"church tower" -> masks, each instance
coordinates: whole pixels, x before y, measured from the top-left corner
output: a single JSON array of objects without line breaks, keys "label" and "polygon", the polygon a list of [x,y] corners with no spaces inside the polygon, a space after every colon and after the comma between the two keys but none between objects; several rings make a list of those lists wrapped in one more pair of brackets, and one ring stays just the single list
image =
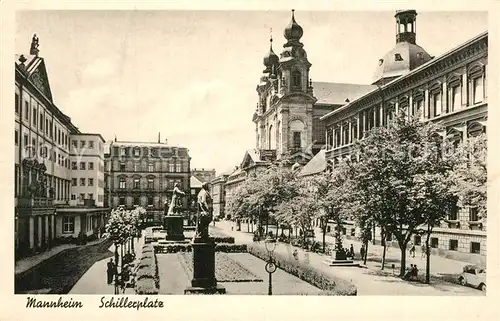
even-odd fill
[{"label": "church tower", "polygon": [[296,162],[305,164],[312,156],[312,108],[316,100],[313,95],[313,89],[309,77],[309,72],[311,65],[307,58],[307,54],[300,40],[303,35],[303,28],[295,21],[294,10],[292,10],[292,16],[290,22],[284,31],[285,43],[279,58],[274,52],[272,46],[272,37],[270,49],[263,60],[265,68],[257,89],[259,98],[256,111],[253,118],[256,125],[256,149],[262,154],[268,155],[273,154],[275,158],[280,159],[285,156],[293,158]]}]

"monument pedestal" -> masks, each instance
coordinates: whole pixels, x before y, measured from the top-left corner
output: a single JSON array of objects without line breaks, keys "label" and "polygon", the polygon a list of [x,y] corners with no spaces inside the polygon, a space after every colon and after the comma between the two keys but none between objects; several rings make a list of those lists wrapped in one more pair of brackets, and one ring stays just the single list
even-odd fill
[{"label": "monument pedestal", "polygon": [[225,288],[217,284],[217,281],[215,277],[215,243],[213,238],[203,239],[193,239],[192,245],[191,243],[193,254],[193,278],[191,282],[191,287],[185,288],[185,294],[225,294],[226,292]]},{"label": "monument pedestal", "polygon": [[184,232],[183,227],[183,220],[184,220],[183,216],[176,216],[172,215],[168,216],[168,215],[163,219],[165,220],[164,224],[167,232],[166,240],[171,241],[184,241],[185,237],[183,233]]}]

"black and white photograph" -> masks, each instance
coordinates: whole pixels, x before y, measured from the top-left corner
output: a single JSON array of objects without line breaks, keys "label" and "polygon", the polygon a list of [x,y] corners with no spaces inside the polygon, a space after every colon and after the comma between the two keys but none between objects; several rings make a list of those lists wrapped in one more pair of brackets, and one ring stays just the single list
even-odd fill
[{"label": "black and white photograph", "polygon": [[[486,296],[488,284],[487,135],[490,66],[488,62],[488,10],[423,10],[404,7],[384,10],[320,10],[289,6],[278,10],[186,10],[17,10],[14,15],[14,79],[10,80],[14,102],[14,166],[8,164],[14,199],[14,294],[33,298],[81,295],[147,297],[170,295],[335,296]],[[424,308],[415,300],[412,310]]]}]

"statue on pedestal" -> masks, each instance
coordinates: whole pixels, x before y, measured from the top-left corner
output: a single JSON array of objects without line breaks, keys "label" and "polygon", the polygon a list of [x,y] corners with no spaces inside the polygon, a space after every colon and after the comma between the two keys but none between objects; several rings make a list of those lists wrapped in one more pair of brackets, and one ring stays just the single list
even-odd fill
[{"label": "statue on pedestal", "polygon": [[202,184],[202,188],[198,194],[198,210],[196,226],[196,231],[195,238],[202,239],[208,239],[209,237],[208,229],[209,225],[212,220],[213,216],[212,211],[212,198],[208,190],[209,186],[206,182]]},{"label": "statue on pedestal", "polygon": [[181,197],[185,195],[186,194],[182,191],[181,191],[179,187],[179,183],[176,183],[174,186],[173,194],[171,202],[167,212],[167,216],[178,215],[179,213],[179,205]]}]

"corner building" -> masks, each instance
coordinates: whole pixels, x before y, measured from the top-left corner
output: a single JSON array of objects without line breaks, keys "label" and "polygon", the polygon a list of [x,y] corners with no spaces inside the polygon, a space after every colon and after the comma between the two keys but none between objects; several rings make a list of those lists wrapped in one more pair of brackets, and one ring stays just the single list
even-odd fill
[{"label": "corner building", "polygon": [[181,189],[187,194],[182,199],[183,209],[188,210],[190,202],[190,160],[188,148],[170,146],[166,143],[128,142],[116,140],[110,144],[110,153],[105,155],[105,159],[107,167],[107,199],[113,209],[122,206],[131,209],[137,206],[142,206],[147,210],[148,222],[156,224],[162,224],[165,207],[165,202],[168,206],[171,199],[175,183],[179,183]]},{"label": "corner building", "polygon": [[[488,32],[481,34],[438,57],[432,57],[423,48],[416,44],[416,18],[417,14],[415,10],[396,11],[396,45],[383,58],[379,59],[373,83],[376,88],[322,117],[326,127],[326,136],[329,148],[325,152],[325,159],[335,165],[343,158],[349,157],[351,146],[355,140],[362,139],[365,132],[375,127],[384,126],[393,118],[396,113],[402,110],[409,116],[419,115],[422,121],[442,122],[446,129],[441,134],[442,138],[454,141],[461,141],[486,131],[488,100],[487,84],[488,70]],[[430,240],[433,253],[461,260],[477,263],[486,263],[486,220],[479,218],[475,208],[461,207],[459,201],[456,207],[433,233]],[[355,237],[357,231],[352,221],[345,226],[350,230],[350,236]],[[413,241],[417,246],[424,241],[418,236],[414,236]],[[375,239],[381,234],[376,231]],[[392,242],[390,235],[387,241]]]},{"label": "corner building", "polygon": [[[70,195],[75,194],[71,185],[72,176],[71,161],[77,155],[71,149],[70,141],[75,137],[87,135],[79,130],[54,102],[44,58],[39,55],[39,41],[35,34],[32,40],[30,51],[28,55],[20,54],[16,55],[15,68],[15,142],[14,187],[15,209],[15,256],[19,258],[38,253],[48,249],[57,244],[68,240],[65,236],[72,235],[71,242],[86,242],[87,236],[94,234],[95,229],[90,229],[83,234],[72,219],[64,220],[66,212],[78,209],[85,218],[88,213],[100,212],[94,228],[98,228],[97,222],[104,222],[106,209],[89,203],[83,207],[83,201],[89,197],[87,193],[82,201],[82,206],[70,203]],[[96,149],[93,153],[98,158],[103,156],[96,141]],[[92,193],[97,197],[104,193],[96,191]],[[97,187],[99,174],[95,174]]]}]

